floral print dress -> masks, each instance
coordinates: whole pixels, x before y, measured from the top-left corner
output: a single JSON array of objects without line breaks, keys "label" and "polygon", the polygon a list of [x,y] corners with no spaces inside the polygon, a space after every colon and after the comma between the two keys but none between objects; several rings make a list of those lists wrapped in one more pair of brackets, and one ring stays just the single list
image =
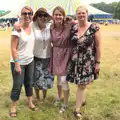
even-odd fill
[{"label": "floral print dress", "polygon": [[[68,69],[67,80],[71,82],[75,82],[73,83],[78,84],[84,85],[88,84],[95,79],[97,79],[98,75],[98,73],[95,73],[95,65],[96,51],[95,36],[95,32],[99,30],[99,27],[94,23],[92,23],[85,33],[84,34],[84,35],[79,38],[76,39],[77,43],[76,47],[73,48],[72,55],[73,56],[69,65]],[[78,26],[78,24],[76,24],[73,28],[73,30],[77,28]]]}]

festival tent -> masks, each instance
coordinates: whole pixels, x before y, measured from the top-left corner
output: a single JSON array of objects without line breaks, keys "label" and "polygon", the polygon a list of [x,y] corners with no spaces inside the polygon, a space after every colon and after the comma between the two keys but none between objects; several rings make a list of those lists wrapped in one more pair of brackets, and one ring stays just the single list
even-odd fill
[{"label": "festival tent", "polygon": [[4,15],[6,12],[5,10],[0,10],[0,16]]},{"label": "festival tent", "polygon": [[93,7],[88,4],[85,4],[83,3],[79,0],[26,0],[26,2],[22,5],[21,6],[21,7],[14,11],[13,11],[9,14],[5,16],[2,16],[7,18],[10,17],[8,18],[13,17],[18,17],[20,13],[20,11],[22,7],[27,5],[28,6],[32,7],[32,8],[34,11],[35,12],[38,8],[43,7],[45,7],[48,11],[51,15],[53,10],[57,5],[58,7],[58,5],[63,7],[64,8],[67,15],[69,15],[74,16],[75,14],[76,8],[81,5],[87,6],[85,7],[88,9],[89,13],[89,15],[93,15],[94,20],[105,20],[112,19],[112,14],[107,13],[97,9]]},{"label": "festival tent", "polygon": [[28,5],[32,7],[34,11],[35,10],[36,10],[40,7],[44,7],[48,9],[49,13],[53,13],[52,12],[55,7],[56,6],[58,5],[63,7],[64,8],[67,15],[75,15],[76,8],[81,5],[84,5],[88,10],[90,15],[91,14],[102,14],[106,15],[105,14],[109,15],[109,13],[104,12],[91,6],[88,4],[83,4],[85,3],[80,0],[32,0],[34,1],[30,0],[27,0],[26,3]]},{"label": "festival tent", "polygon": [[76,8],[81,5],[83,5],[88,9],[89,15],[90,16],[92,15],[93,16],[93,20],[97,22],[97,21],[112,20],[112,14],[107,13],[95,8],[96,7],[93,7],[88,4],[83,4],[85,3],[80,0],[37,0],[31,1],[33,0],[27,0],[26,3],[28,5],[32,7],[35,12],[39,7],[43,7],[47,8],[50,14],[51,14],[53,10],[55,7],[56,6],[58,5],[63,7],[64,8],[67,15],[71,15],[71,16],[75,15]]}]

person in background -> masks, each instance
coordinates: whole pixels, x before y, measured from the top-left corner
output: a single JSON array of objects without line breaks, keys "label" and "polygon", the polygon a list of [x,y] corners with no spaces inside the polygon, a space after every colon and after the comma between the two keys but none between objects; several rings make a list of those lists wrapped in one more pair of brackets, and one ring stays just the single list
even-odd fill
[{"label": "person in background", "polygon": [[85,96],[84,92],[87,86],[88,85],[94,80],[98,78],[99,71],[100,69],[101,51],[101,34],[100,29],[98,25],[94,23],[88,22],[88,11],[86,7],[82,6],[81,6],[76,9],[76,17],[78,21],[78,23],[74,26],[73,30],[76,29],[78,29],[77,36],[77,45],[73,48],[72,55],[72,59],[69,65],[69,67],[67,75],[67,81],[75,83],[78,87],[77,86],[76,99],[76,105],[74,113],[74,116],[78,119],[82,117],[82,115],[80,111],[81,105],[82,107],[83,102],[85,102]]},{"label": "person in background", "polygon": [[33,62],[34,55],[33,57],[34,40],[35,40],[33,31],[30,24],[31,24],[33,12],[31,8],[27,6],[26,6],[22,8],[21,13],[21,20],[22,18],[21,25],[21,32],[13,31],[12,30],[11,39],[11,55],[12,53],[11,62],[11,69],[13,80],[13,85],[11,93],[11,97],[12,103],[10,109],[10,113],[9,113],[11,117],[16,117],[17,113],[16,106],[17,106],[17,102],[19,99],[22,86],[23,82],[24,83],[25,91],[28,101],[28,105],[29,109],[36,111],[37,109],[35,105],[33,104],[32,99],[33,92],[32,87],[33,76],[34,66],[34,60]]}]

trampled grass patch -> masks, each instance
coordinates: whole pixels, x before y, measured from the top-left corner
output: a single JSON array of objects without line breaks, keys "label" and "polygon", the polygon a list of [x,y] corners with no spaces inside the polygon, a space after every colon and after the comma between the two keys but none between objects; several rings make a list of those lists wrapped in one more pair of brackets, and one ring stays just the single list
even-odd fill
[{"label": "trampled grass patch", "polygon": [[[105,26],[101,25],[101,30],[103,35],[102,44],[102,52],[101,69],[100,76],[98,80],[96,80],[89,86],[88,87],[86,91],[86,95],[87,105],[83,107],[82,108],[81,110],[83,114],[83,120],[119,120],[120,118],[120,94],[119,96],[120,90],[120,25],[111,25]],[[48,93],[47,100],[43,103],[39,102],[35,102],[40,110],[39,112],[33,112],[28,110],[26,99],[24,95],[24,89],[22,89],[20,100],[18,104],[18,115],[16,119],[14,120],[74,120],[73,111],[75,103],[76,85],[70,84],[70,90],[69,107],[65,114],[59,114],[59,107],[60,106],[56,107],[53,105],[57,94],[56,85],[56,80],[53,89],[49,90]],[[11,89],[12,84],[12,80],[10,70],[9,64],[10,58],[10,35],[11,29],[7,30],[9,31],[0,31],[0,120],[11,120],[13,119],[8,116],[9,111],[9,107],[11,102],[9,97]]]}]

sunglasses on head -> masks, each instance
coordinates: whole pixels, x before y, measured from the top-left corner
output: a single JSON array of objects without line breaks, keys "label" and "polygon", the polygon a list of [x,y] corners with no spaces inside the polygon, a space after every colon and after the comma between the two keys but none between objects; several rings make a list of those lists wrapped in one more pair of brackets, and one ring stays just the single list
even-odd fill
[{"label": "sunglasses on head", "polygon": [[24,12],[20,14],[24,15],[28,15],[30,16],[34,15],[30,12]]},{"label": "sunglasses on head", "polygon": [[40,17],[48,17],[48,14],[44,13],[41,13],[37,15]]}]

